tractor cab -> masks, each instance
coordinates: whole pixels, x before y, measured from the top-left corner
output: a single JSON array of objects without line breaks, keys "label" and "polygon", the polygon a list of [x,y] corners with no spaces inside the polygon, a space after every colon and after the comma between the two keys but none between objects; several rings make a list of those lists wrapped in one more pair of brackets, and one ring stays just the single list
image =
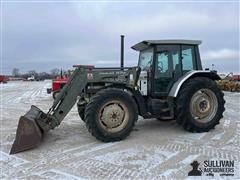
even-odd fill
[{"label": "tractor cab", "polygon": [[139,82],[142,93],[146,95],[162,96],[166,96],[169,92],[174,83],[181,77],[188,72],[192,70],[202,70],[202,68],[198,46],[202,42],[195,40],[148,40],[138,43],[131,48],[140,52],[139,58],[138,65],[141,69],[140,81]]}]

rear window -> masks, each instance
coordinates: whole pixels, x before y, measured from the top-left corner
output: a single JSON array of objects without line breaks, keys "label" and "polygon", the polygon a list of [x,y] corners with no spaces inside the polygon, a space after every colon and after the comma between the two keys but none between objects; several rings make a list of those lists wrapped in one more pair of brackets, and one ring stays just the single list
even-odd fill
[{"label": "rear window", "polygon": [[182,45],[182,69],[185,70],[192,70],[196,68],[194,68],[195,56],[195,51],[194,46],[184,45]]}]

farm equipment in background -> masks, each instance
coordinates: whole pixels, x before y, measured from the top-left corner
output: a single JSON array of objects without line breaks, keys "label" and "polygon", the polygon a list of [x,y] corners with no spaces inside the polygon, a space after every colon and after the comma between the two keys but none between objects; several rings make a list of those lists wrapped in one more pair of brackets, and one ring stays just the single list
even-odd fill
[{"label": "farm equipment in background", "polygon": [[56,97],[60,92],[61,90],[68,81],[69,79],[69,77],[65,75],[63,77],[62,69],[61,71],[61,75],[52,80],[52,88],[47,88],[47,93],[49,94],[53,93],[52,94],[53,99],[56,99]]},{"label": "farm equipment in background", "polygon": [[104,142],[108,142],[119,141],[126,138],[131,132],[139,115],[145,118],[155,118],[163,120],[174,120],[186,130],[192,132],[206,132],[215,127],[223,116],[224,108],[224,95],[218,87],[215,81],[221,79],[214,71],[203,71],[198,47],[201,41],[189,40],[149,40],[138,43],[131,48],[140,52],[138,66],[134,67],[123,67],[123,35],[121,41],[121,67],[109,68],[105,67],[101,68],[96,68],[93,66],[76,66],[73,73],[54,101],[52,106],[46,114],[34,105],[19,121],[15,139],[10,154],[12,154],[31,149],[39,145],[44,134],[60,125],[62,121],[76,103],[80,117],[84,121],[89,132],[98,139]]},{"label": "farm equipment in background", "polygon": [[226,76],[220,80],[217,81],[217,83],[220,89],[225,90],[223,91],[239,92],[240,92],[240,75],[234,75],[232,72],[230,73]]},{"label": "farm equipment in background", "polygon": [[69,79],[68,77],[57,77],[57,78],[52,80],[52,88],[48,88],[47,91],[48,94],[52,93],[52,96],[54,100],[64,86],[65,85],[66,85]]},{"label": "farm equipment in background", "polygon": [[8,79],[9,78],[3,75],[0,75],[0,83],[7,83]]}]

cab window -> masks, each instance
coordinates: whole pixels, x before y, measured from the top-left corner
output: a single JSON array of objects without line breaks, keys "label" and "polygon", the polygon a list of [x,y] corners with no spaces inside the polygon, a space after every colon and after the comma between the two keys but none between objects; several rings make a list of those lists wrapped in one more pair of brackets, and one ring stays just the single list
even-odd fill
[{"label": "cab window", "polygon": [[154,89],[155,93],[159,93],[163,95],[166,95],[175,79],[180,75],[181,75],[180,54],[180,45],[159,45],[157,46],[156,59],[155,65],[154,82]]},{"label": "cab window", "polygon": [[169,51],[165,50],[167,51],[162,51],[157,53],[157,59],[155,71],[156,78],[161,75],[162,76],[168,76],[169,68]]},{"label": "cab window", "polygon": [[182,45],[182,52],[181,50],[182,56],[182,67],[183,71],[187,71],[195,69],[195,53],[194,46],[184,45]]},{"label": "cab window", "polygon": [[140,52],[139,61],[139,67],[141,67],[141,70],[144,71],[148,71],[151,65],[152,65],[153,57],[153,48],[149,48],[149,49],[144,50]]}]

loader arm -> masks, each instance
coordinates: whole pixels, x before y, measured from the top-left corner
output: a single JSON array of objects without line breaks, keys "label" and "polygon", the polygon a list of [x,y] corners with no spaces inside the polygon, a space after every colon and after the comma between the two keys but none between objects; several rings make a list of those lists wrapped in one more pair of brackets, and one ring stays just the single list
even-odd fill
[{"label": "loader arm", "polygon": [[41,119],[40,117],[37,121],[37,122],[41,129],[46,132],[47,131],[54,128],[59,125],[64,118],[69,112],[72,108],[76,102],[77,98],[77,96],[81,94],[87,83],[87,69],[83,67],[79,67],[74,70],[74,71],[72,75],[67,83],[60,92],[60,93],[56,98],[53,103],[52,107],[51,107],[46,115],[46,118]]}]

